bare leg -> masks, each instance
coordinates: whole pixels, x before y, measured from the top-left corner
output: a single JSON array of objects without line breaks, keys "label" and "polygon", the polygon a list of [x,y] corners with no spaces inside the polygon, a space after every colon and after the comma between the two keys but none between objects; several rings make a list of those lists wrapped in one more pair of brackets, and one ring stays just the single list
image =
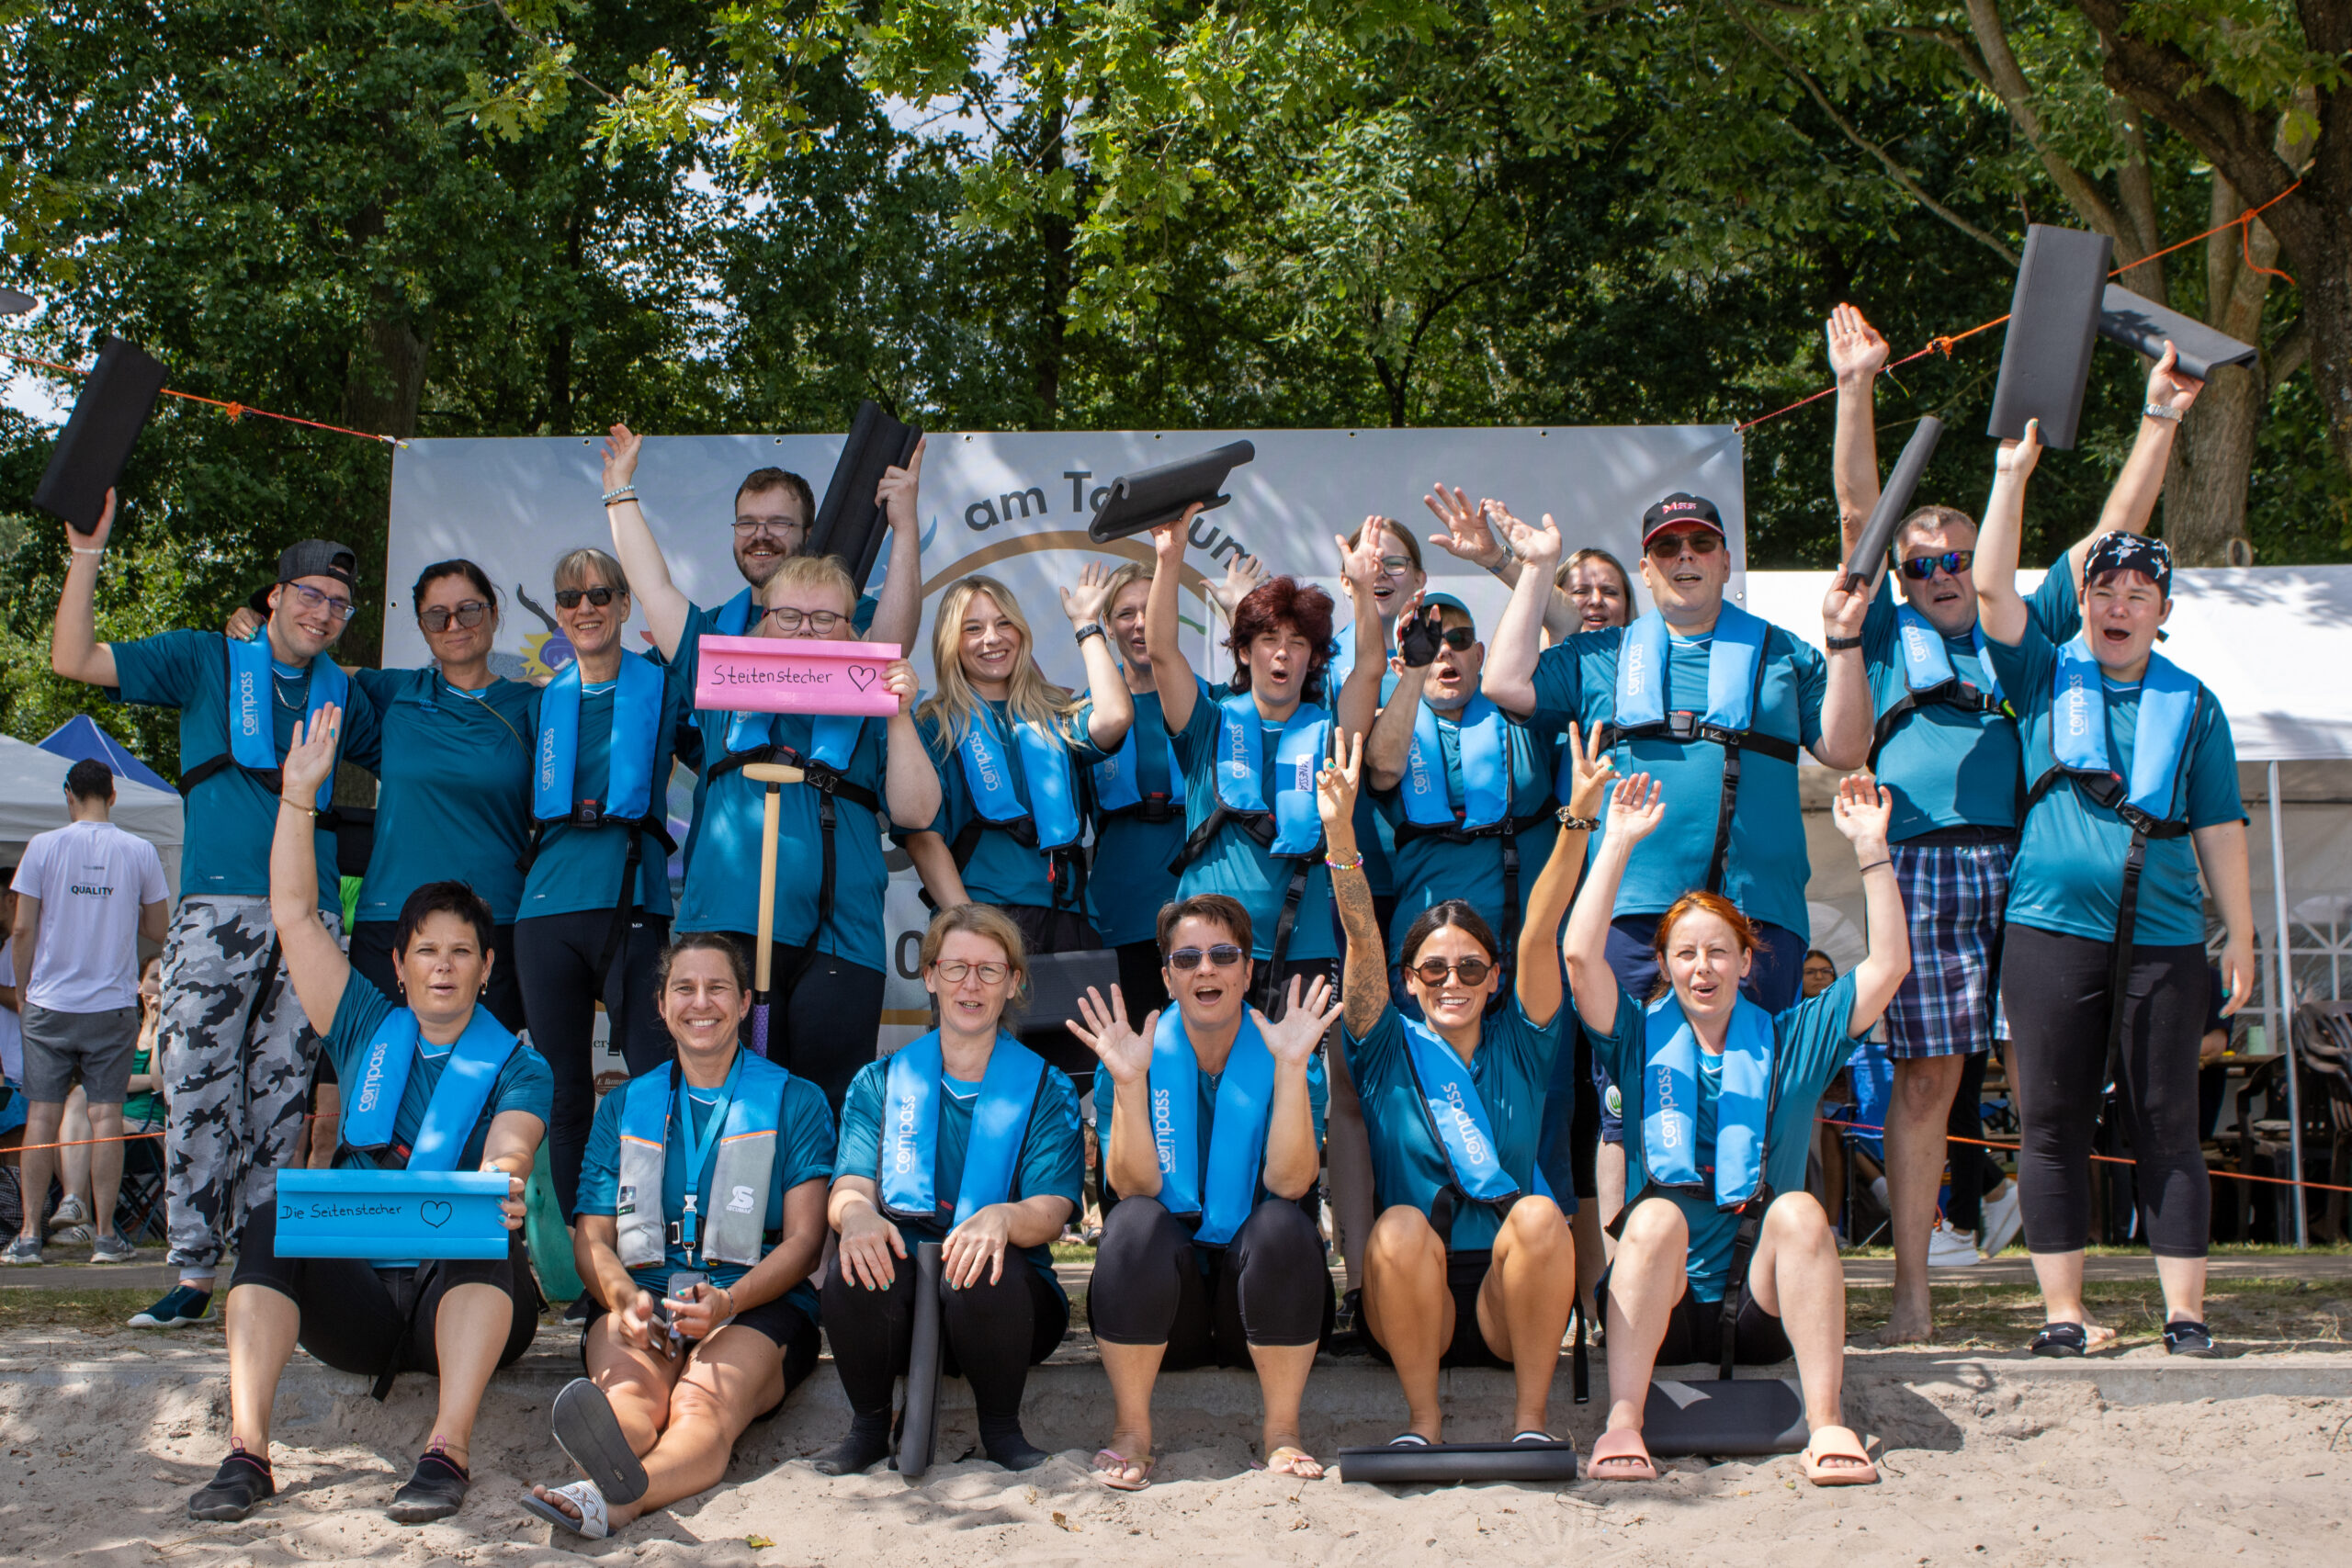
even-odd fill
[{"label": "bare leg", "polygon": [[1884,1133],[1890,1211],[1895,1262],[1893,1311],[1878,1339],[1883,1344],[1918,1342],[1933,1337],[1932,1310],[1927,1264],[1928,1238],[1936,1214],[1936,1195],[1946,1156],[1946,1136],[1951,1106],[1967,1060],[1963,1055],[1894,1060],[1893,1088]]},{"label": "bare leg", "polygon": [[232,1439],[235,1447],[266,1462],[275,1394],[278,1380],[296,1348],[300,1325],[300,1308],[294,1300],[267,1286],[245,1285],[231,1289],[223,1312],[230,1361]]},{"label": "bare leg", "polygon": [[91,1134],[96,1141],[90,1147],[90,1176],[93,1197],[93,1235],[103,1237],[115,1235],[115,1214],[119,1197],[124,1145],[120,1141],[124,1128],[121,1103],[94,1103],[89,1106]]},{"label": "bare leg", "polygon": [[[1596,1162],[1596,1182],[1598,1193],[1598,1220],[1605,1232],[1626,1204],[1626,1157],[1623,1145],[1604,1142],[1598,1145]],[[1616,1243],[1604,1240],[1604,1259],[1614,1257]]]},{"label": "bare leg", "polygon": [[2031,1258],[2039,1285],[2044,1299],[2046,1322],[2080,1324],[2086,1330],[2088,1343],[2093,1348],[2115,1337],[2114,1330],[2089,1322],[2082,1295],[2084,1253],[2078,1250],[2065,1253],[2032,1253]]},{"label": "bare leg", "polygon": [[2154,1258],[2166,1307],[2166,1321],[2203,1321],[2208,1259],[2201,1258],[2181,1258],[2160,1256]]},{"label": "bare leg", "polygon": [[1810,1194],[1800,1191],[1781,1195],[1767,1209],[1747,1277],[1750,1291],[1761,1310],[1779,1317],[1795,1355],[1810,1427],[1841,1426],[1843,1359],[1845,1348],[1845,1292],[1842,1268],[1824,1209]]},{"label": "bare leg", "polygon": [[1345,1059],[1345,1052],[1336,1047],[1326,1052],[1329,1094],[1325,1148],[1330,1180],[1330,1200],[1344,1264],[1345,1289],[1360,1290],[1365,1282],[1367,1245],[1374,1226],[1374,1199],[1369,1143],[1360,1101]]},{"label": "bare leg", "polygon": [[[1314,1344],[1295,1346],[1251,1346],[1249,1349],[1260,1381],[1264,1414],[1261,1439],[1270,1465],[1277,1450],[1286,1447],[1306,1452],[1302,1438],[1301,1402],[1317,1348]],[[1323,1472],[1322,1466],[1310,1459],[1292,1461],[1287,1472],[1303,1479],[1317,1479]]]},{"label": "bare leg", "polygon": [[331,1168],[337,1143],[340,1122],[340,1084],[322,1083],[317,1087],[315,1119],[309,1123],[306,1164],[312,1168]]},{"label": "bare leg", "polygon": [[1576,1250],[1567,1224],[1554,1201],[1530,1193],[1512,1205],[1494,1241],[1491,1264],[1477,1302],[1480,1332],[1497,1356],[1513,1365],[1515,1381],[1515,1405],[1511,1433],[1546,1430],[1548,1398],[1577,1280]]},{"label": "bare leg", "polygon": [[670,1396],[667,1423],[653,1449],[642,1456],[649,1479],[648,1493],[637,1503],[609,1509],[615,1529],[648,1512],[703,1493],[722,1479],[735,1441],[757,1416],[780,1401],[786,1392],[779,1348],[756,1330],[740,1325],[723,1327],[693,1351]]},{"label": "bare leg", "polygon": [[1688,1227],[1679,1208],[1668,1200],[1651,1198],[1637,1207],[1624,1224],[1613,1259],[1607,1299],[1607,1359],[1611,1404],[1606,1421],[1607,1430],[1641,1430],[1649,1385],[1670,1314],[1687,1289]]},{"label": "bare leg", "polygon": [[1845,1228],[1849,1223],[1846,1212],[1848,1175],[1845,1145],[1839,1129],[1823,1126],[1820,1130],[1823,1179],[1826,1190],[1825,1206],[1831,1217],[1834,1231]]},{"label": "bare leg", "polygon": [[23,1213],[20,1236],[41,1238],[48,1190],[57,1168],[57,1150],[52,1146],[59,1141],[64,1109],[63,1102],[28,1101],[20,1160],[20,1195]]},{"label": "bare leg", "polygon": [[1115,1479],[1138,1483],[1148,1479],[1147,1466],[1152,1453],[1151,1397],[1167,1345],[1141,1346],[1096,1341],[1114,1398],[1114,1428],[1106,1448],[1130,1462],[1117,1470]]},{"label": "bare leg", "polygon": [[1383,1212],[1372,1228],[1365,1258],[1363,1307],[1368,1330],[1393,1360],[1408,1406],[1408,1429],[1433,1442],[1442,1441],[1442,1414],[1438,1396],[1440,1362],[1454,1329],[1454,1304],[1447,1283],[1445,1247],[1420,1211],[1402,1204]]},{"label": "bare leg", "polygon": [[76,1083],[65,1101],[59,1136],[66,1146],[58,1151],[60,1180],[64,1194],[80,1198],[85,1209],[96,1214],[91,1190],[93,1132],[90,1113],[83,1087]]},{"label": "bare leg", "polygon": [[471,1431],[486,1387],[512,1329],[514,1303],[503,1289],[483,1281],[452,1287],[440,1300],[435,1324],[438,1404],[434,1435],[450,1459],[462,1467],[468,1463]]}]

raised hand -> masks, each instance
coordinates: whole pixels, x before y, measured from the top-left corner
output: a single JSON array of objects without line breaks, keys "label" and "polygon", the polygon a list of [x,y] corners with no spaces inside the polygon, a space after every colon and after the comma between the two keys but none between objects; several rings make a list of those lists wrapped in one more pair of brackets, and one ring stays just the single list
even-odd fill
[{"label": "raised hand", "polygon": [[1425,503],[1447,531],[1429,536],[1430,543],[1458,558],[1491,570],[1500,567],[1511,558],[1511,553],[1496,536],[1482,509],[1470,504],[1464,491],[1455,487],[1449,497],[1446,487],[1440,482],[1425,499]]},{"label": "raised hand", "polygon": [[1422,594],[1417,594],[1397,615],[1396,626],[1399,658],[1405,669],[1421,669],[1432,663],[1442,644],[1442,610],[1436,604],[1422,608]]},{"label": "raised hand", "polygon": [[1833,824],[1855,847],[1859,861],[1883,859],[1886,852],[1886,838],[1892,807],[1891,794],[1866,771],[1847,775],[1841,780],[1832,801]]},{"label": "raised hand", "polygon": [[643,437],[631,431],[625,423],[616,423],[611,426],[603,448],[603,484],[607,492],[631,484],[639,457]]},{"label": "raised hand", "polygon": [[1277,1023],[1253,1007],[1250,1012],[1271,1055],[1280,1066],[1303,1066],[1343,1009],[1327,976],[1317,976],[1302,998],[1303,976],[1293,976],[1288,985],[1284,1015]]},{"label": "raised hand", "polygon": [[1573,816],[1590,818],[1598,816],[1617,776],[1613,754],[1602,748],[1602,727],[1596,726],[1588,738],[1572,720],[1566,741],[1572,769],[1570,797],[1566,803]]},{"label": "raised hand", "polygon": [[1335,535],[1334,539],[1340,553],[1342,576],[1353,594],[1363,598],[1370,598],[1374,581],[1379,573],[1385,523],[1376,516],[1367,516],[1358,533],[1356,544],[1351,546],[1345,536]]},{"label": "raised hand", "polygon": [[284,798],[308,808],[317,793],[334,770],[342,713],[338,705],[331,703],[322,705],[313,719],[296,721],[288,750],[281,766],[281,786]]},{"label": "raised hand", "polygon": [[886,668],[883,680],[885,685],[898,699],[899,716],[910,716],[920,695],[920,681],[910,661],[901,659],[890,662]]},{"label": "raised hand", "polygon": [[1363,737],[1360,734],[1348,735],[1343,741],[1336,728],[1333,736],[1333,754],[1330,764],[1319,771],[1317,779],[1318,810],[1328,833],[1345,823],[1351,841],[1353,816],[1361,775]]},{"label": "raised hand", "polygon": [[2002,440],[1996,454],[1996,476],[2010,476],[2021,480],[2033,473],[2042,448],[2040,437],[2038,419],[2029,419],[2023,437]]},{"label": "raised hand", "polygon": [[1870,379],[1884,367],[1890,352],[1884,338],[1866,321],[1856,307],[1842,302],[1834,309],[1826,323],[1826,332],[1829,365],[1840,384]]},{"label": "raised hand", "polygon": [[1857,579],[1849,579],[1842,565],[1833,570],[1831,583],[1823,604],[1824,626],[1827,636],[1843,639],[1860,637],[1872,596],[1869,588]]},{"label": "raised hand", "polygon": [[2146,384],[2145,396],[2147,404],[2170,409],[2177,414],[2184,414],[2203,389],[2204,383],[2188,377],[2177,369],[2178,355],[2175,345],[2167,339],[2163,355],[2152,367]]},{"label": "raised hand", "polygon": [[1075,587],[1064,586],[1059,591],[1062,607],[1073,628],[1102,620],[1108,595],[1108,586],[1113,571],[1101,561],[1091,561],[1083,568],[1079,582]]},{"label": "raised hand", "polygon": [[877,485],[876,503],[885,509],[888,524],[893,529],[915,526],[918,522],[917,509],[921,475],[928,439],[921,436],[906,465],[887,468]]},{"label": "raised hand", "polygon": [[1662,787],[1645,772],[1621,780],[1611,786],[1603,833],[1611,842],[1637,843],[1655,830],[1666,813]]},{"label": "raised hand", "polygon": [[1257,557],[1237,554],[1229,558],[1226,573],[1221,581],[1209,585],[1209,594],[1229,620],[1242,599],[1268,578],[1270,573]]},{"label": "raised hand", "polygon": [[1188,507],[1177,522],[1149,530],[1156,558],[1156,570],[1173,571],[1180,570],[1193,522],[1206,508],[1198,502]]},{"label": "raised hand", "polygon": [[88,534],[81,534],[68,522],[66,529],[70,545],[85,549],[103,549],[109,538],[117,510],[117,493],[110,487],[106,493],[100,515]]},{"label": "raised hand", "polygon": [[1083,1021],[1065,1021],[1065,1028],[1091,1049],[1111,1074],[1115,1084],[1127,1087],[1147,1080],[1159,1012],[1148,1014],[1140,1032],[1129,1027],[1121,988],[1114,983],[1107,1005],[1097,988],[1090,987],[1078,1002]]},{"label": "raised hand", "polygon": [[1488,500],[1482,502],[1487,516],[1512,554],[1524,565],[1549,577],[1562,552],[1563,540],[1552,514],[1544,513],[1540,525],[1530,525],[1518,519],[1499,502]]}]

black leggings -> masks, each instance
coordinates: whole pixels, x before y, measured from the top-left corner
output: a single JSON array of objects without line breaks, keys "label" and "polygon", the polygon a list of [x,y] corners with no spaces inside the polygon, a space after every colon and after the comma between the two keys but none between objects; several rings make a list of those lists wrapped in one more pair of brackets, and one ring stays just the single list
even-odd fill
[{"label": "black leggings", "polygon": [[[884,973],[808,947],[775,943],[771,954],[773,1000],[769,1041],[769,1056],[795,1075],[815,1083],[825,1095],[837,1122],[848,1089],[858,1069],[876,1059],[887,977]],[[755,970],[757,937],[752,933],[728,932]]]},{"label": "black leggings", "polygon": [[1197,1247],[1191,1229],[1153,1198],[1123,1198],[1105,1216],[1089,1301],[1089,1319],[1098,1340],[1125,1345],[1166,1345],[1163,1370],[1250,1366],[1248,1346],[1294,1347],[1318,1343],[1332,1314],[1333,1302],[1324,1245],[1316,1223],[1296,1201],[1270,1197],[1261,1202],[1225,1247]]},{"label": "black leggings", "polygon": [[[1060,1342],[1069,1324],[1068,1303],[1026,1257],[1008,1247],[1001,1279],[956,1290],[942,1282],[943,1373],[967,1378],[981,1421],[1017,1421],[1028,1368],[1048,1357]],[[845,1393],[855,1416],[889,1417],[894,1380],[907,1370],[911,1344],[915,1295],[914,1232],[905,1232],[910,1257],[895,1262],[892,1284],[880,1293],[852,1284],[837,1260],[821,1289],[822,1323]]]},{"label": "black leggings", "polygon": [[[2089,1157],[2106,1082],[2111,944],[2012,925],[2006,934],[2002,976],[2003,1001],[2012,1033],[2009,1067],[2022,1127],[2018,1170],[2025,1238],[2031,1253],[2079,1252],[2088,1240],[2091,1202]],[[2151,1252],[2160,1257],[2203,1258],[2210,1239],[2210,1183],[2199,1142],[2198,1052],[2208,1002],[2207,956],[2200,945],[2135,946],[2122,1002],[2120,1097],[2136,1168],[2134,1185]]]},{"label": "black leggings", "polygon": [[438,1375],[435,1325],[442,1300],[454,1287],[480,1283],[492,1284],[507,1293],[512,1312],[498,1366],[514,1364],[531,1345],[537,1324],[537,1297],[521,1230],[512,1233],[508,1256],[493,1260],[438,1260],[415,1268],[379,1269],[362,1258],[278,1258],[275,1252],[276,1205],[265,1202],[251,1211],[243,1226],[231,1288],[261,1285],[294,1301],[300,1312],[298,1343],[311,1355],[334,1370],[377,1378],[389,1369]]},{"label": "black leggings", "polygon": [[672,1045],[655,1008],[656,969],[668,935],[669,919],[637,912],[609,974],[600,977],[596,969],[609,934],[611,910],[594,910],[531,917],[516,923],[514,943],[532,1043],[553,1070],[552,1104],[548,1136],[551,1156],[551,1177],[561,1212],[568,1218],[573,1213],[584,1149],[596,1103],[593,1078],[594,1008],[600,998],[606,1006],[614,1041],[632,1077],[667,1062]]},{"label": "black leggings", "polygon": [[[492,942],[494,960],[482,999],[495,1018],[509,1031],[519,1033],[526,1026],[526,1011],[515,947],[515,924],[506,923],[493,926]],[[348,955],[352,967],[397,1001],[403,998],[391,961],[397,921],[361,921],[352,927]]]}]

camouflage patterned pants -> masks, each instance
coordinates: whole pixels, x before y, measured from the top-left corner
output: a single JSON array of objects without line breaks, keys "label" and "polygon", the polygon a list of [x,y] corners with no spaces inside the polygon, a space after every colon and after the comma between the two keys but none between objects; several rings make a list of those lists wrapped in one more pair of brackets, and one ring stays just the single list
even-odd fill
[{"label": "camouflage patterned pants", "polygon": [[[161,1069],[167,1082],[166,1182],[170,1263],[190,1270],[215,1267],[251,1208],[274,1201],[276,1170],[290,1159],[302,1129],[308,1088],[321,1047],[286,979],[266,897],[186,897],[178,906],[166,940],[161,976]],[[324,913],[330,931],[340,936],[339,916]],[[266,986],[256,1012],[254,989]]]}]

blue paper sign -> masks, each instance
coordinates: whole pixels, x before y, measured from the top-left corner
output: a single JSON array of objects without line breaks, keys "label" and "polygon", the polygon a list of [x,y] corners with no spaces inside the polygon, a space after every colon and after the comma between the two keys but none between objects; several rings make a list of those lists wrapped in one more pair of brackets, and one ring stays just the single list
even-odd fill
[{"label": "blue paper sign", "polygon": [[494,1259],[507,1257],[512,1235],[503,1224],[500,1207],[509,1190],[509,1178],[502,1172],[443,1172],[288,1168],[278,1172],[276,1251],[280,1257],[426,1259]]}]

